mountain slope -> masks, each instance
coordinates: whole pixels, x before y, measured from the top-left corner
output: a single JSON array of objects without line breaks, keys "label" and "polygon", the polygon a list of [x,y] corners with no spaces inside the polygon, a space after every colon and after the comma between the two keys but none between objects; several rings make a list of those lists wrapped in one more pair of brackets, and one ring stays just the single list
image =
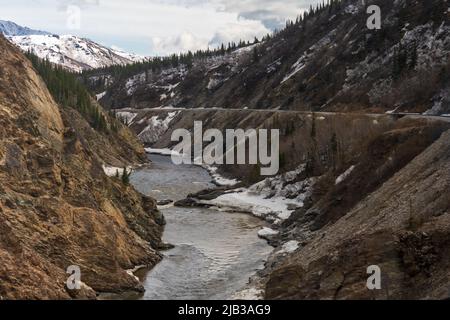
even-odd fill
[{"label": "mountain slope", "polygon": [[44,31],[34,30],[27,27],[23,27],[13,22],[0,20],[0,34],[2,34],[6,36],[17,36],[38,35],[50,35],[50,33]]},{"label": "mountain slope", "polygon": [[[142,69],[133,76],[123,79],[104,70],[87,74],[95,79],[100,76],[108,79],[109,87],[101,102],[109,108],[154,108],[171,106],[183,108],[234,108],[330,111],[351,111],[384,112],[395,110],[405,112],[427,112],[431,114],[450,113],[449,81],[450,41],[450,21],[447,0],[414,1],[406,0],[378,0],[366,1],[366,5],[356,0],[344,0],[335,2],[300,19],[272,37],[255,46],[218,57],[194,60],[193,66],[174,66],[166,68]],[[371,4],[380,5],[382,12],[382,30],[369,30],[366,26],[367,17],[366,7]]]},{"label": "mountain slope", "polygon": [[[126,159],[140,164],[143,160],[143,151],[128,129],[121,126],[117,132],[101,132],[96,130],[74,109],[56,104],[45,85],[30,63],[18,49],[0,36],[0,178],[1,182],[0,191],[0,299],[48,299],[95,298],[95,294],[100,291],[113,292],[142,289],[137,280],[125,271],[139,265],[153,265],[161,259],[157,251],[161,239],[163,221],[154,201],[137,193],[132,187],[122,184],[118,179],[108,178],[103,171],[102,164],[119,166],[131,164]],[[82,290],[74,292],[66,289],[67,268],[73,265],[80,266],[81,272]]]},{"label": "mountain slope", "polygon": [[[446,191],[450,185],[450,131],[448,131],[370,194],[365,194],[364,198],[335,222],[329,217],[326,225],[312,233],[308,229],[307,225],[327,210],[323,200],[307,211],[298,212],[283,236],[294,236],[299,247],[289,255],[280,254],[271,260],[266,287],[266,298],[271,299],[448,299],[450,279],[449,241],[450,237],[450,201]],[[365,184],[388,168],[386,162],[376,168],[377,173],[371,174],[367,169],[384,157],[379,152],[395,146],[391,154],[406,154],[415,143],[423,144],[427,134],[414,134],[409,130],[390,132],[377,141],[385,144],[384,149],[374,150],[375,144],[368,151],[373,157],[360,162],[341,187],[341,193],[335,193],[327,199],[330,206],[342,206],[351,196],[360,195],[361,183]],[[381,269],[381,290],[367,290],[367,268],[374,265]],[[412,144],[408,139],[416,140]]]}]

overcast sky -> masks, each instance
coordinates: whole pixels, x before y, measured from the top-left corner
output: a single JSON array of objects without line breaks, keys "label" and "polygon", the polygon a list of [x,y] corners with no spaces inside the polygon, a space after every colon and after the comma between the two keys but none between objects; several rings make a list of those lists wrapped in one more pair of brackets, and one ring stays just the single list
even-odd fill
[{"label": "overcast sky", "polygon": [[283,26],[286,20],[294,18],[313,3],[319,2],[319,0],[13,0],[0,0],[0,20],[9,20],[22,25],[59,34],[72,34],[89,38],[107,46],[120,48],[127,51],[143,55],[162,55],[170,53],[217,46],[221,43],[242,39],[247,40],[262,36],[275,29]]}]

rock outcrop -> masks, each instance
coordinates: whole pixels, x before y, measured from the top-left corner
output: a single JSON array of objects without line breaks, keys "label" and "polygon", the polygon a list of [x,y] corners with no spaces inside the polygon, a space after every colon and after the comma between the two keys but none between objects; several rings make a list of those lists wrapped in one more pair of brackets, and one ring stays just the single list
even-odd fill
[{"label": "rock outcrop", "polygon": [[[125,271],[139,265],[153,266],[161,259],[158,251],[164,220],[157,210],[155,201],[138,194],[134,189],[106,176],[103,171],[102,164],[121,165],[141,162],[145,159],[143,149],[130,131],[124,127],[110,136],[93,130],[78,112],[55,103],[44,83],[20,51],[0,36],[0,282],[0,299],[49,299],[96,298],[96,292],[116,292],[141,289],[137,280]],[[75,265],[81,268],[82,290],[71,291],[66,288],[67,268]]]}]

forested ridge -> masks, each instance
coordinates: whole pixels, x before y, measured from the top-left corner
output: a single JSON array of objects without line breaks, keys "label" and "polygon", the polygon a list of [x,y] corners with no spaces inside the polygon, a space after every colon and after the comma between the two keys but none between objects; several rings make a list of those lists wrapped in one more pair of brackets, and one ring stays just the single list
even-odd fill
[{"label": "forested ridge", "polygon": [[78,111],[89,123],[95,130],[106,132],[111,129],[117,131],[117,122],[112,120],[110,125],[108,125],[107,116],[103,114],[98,106],[94,103],[94,99],[86,88],[79,80],[76,74],[66,70],[62,67],[54,64],[47,60],[41,59],[31,52],[27,52],[26,55],[46,84],[50,92],[57,103],[64,107],[69,107]]}]

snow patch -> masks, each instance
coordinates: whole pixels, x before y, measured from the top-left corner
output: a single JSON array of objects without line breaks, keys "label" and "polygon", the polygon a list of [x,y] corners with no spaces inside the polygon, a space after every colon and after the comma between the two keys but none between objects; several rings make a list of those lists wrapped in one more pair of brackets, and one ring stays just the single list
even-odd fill
[{"label": "snow patch", "polygon": [[218,171],[218,167],[210,166],[204,166],[207,171],[209,172],[212,177],[215,184],[219,186],[233,186],[239,183],[240,183],[240,181],[236,179],[229,179],[222,176],[216,171]]},{"label": "snow patch", "polygon": [[337,32],[335,28],[327,35],[321,39],[307,50],[297,61],[297,62],[292,65],[291,69],[292,71],[287,75],[283,79],[280,84],[284,83],[290,79],[299,72],[306,66],[309,59],[311,57],[322,48],[323,48],[331,44],[333,38]]},{"label": "snow patch", "polygon": [[147,125],[141,132],[138,136],[143,142],[151,144],[157,142],[161,137],[163,135],[168,131],[170,124],[181,111],[175,111],[173,112],[169,112],[166,117],[160,115],[151,117],[151,118],[146,120]]},{"label": "snow patch", "polygon": [[212,205],[227,210],[247,212],[264,219],[275,224],[279,224],[290,217],[293,211],[304,206],[304,201],[311,195],[314,182],[312,178],[301,180],[297,177],[305,170],[305,165],[301,165],[298,169],[275,177],[268,178],[248,188],[242,188],[231,190],[227,193],[215,199],[207,201],[201,201],[201,203]]},{"label": "snow patch", "polygon": [[290,68],[294,70],[286,76],[284,78],[281,82],[281,85],[290,79],[299,72],[306,66],[306,61],[307,57],[308,56],[304,55],[298,59],[298,61]]},{"label": "snow patch", "polygon": [[138,87],[138,85],[144,83],[146,78],[146,74],[144,71],[143,73],[136,75],[128,79],[125,85],[127,95],[130,96],[131,96],[134,94]]},{"label": "snow patch", "polygon": [[336,185],[340,184],[341,183],[345,180],[346,180],[348,176],[352,173],[355,168],[355,166],[353,165],[346,171],[336,179],[335,184]]},{"label": "snow patch", "polygon": [[101,100],[107,93],[107,91],[105,91],[101,93],[96,95],[96,97],[97,101]]},{"label": "snow patch", "polygon": [[278,235],[279,233],[279,232],[267,227],[264,227],[263,229],[258,232],[258,236],[262,238]]},{"label": "snow patch", "polygon": [[242,300],[249,301],[262,300],[264,297],[264,290],[259,289],[255,288],[248,288],[234,294],[232,297],[232,300]]},{"label": "snow patch", "polygon": [[134,278],[135,279],[139,282],[140,282],[140,280],[136,275],[135,277],[135,272],[139,271],[139,270],[144,268],[147,266],[143,265],[139,265],[141,266],[136,266],[136,267],[132,269],[126,270],[127,274]]},{"label": "snow patch", "polygon": [[129,126],[133,123],[134,119],[138,116],[138,113],[127,112],[125,111],[121,111],[116,113],[117,118],[121,120],[121,121],[125,123]]},{"label": "snow patch", "polygon": [[218,87],[222,82],[221,80],[213,78],[210,78],[209,82],[207,86],[208,91],[209,90],[212,90]]},{"label": "snow patch", "polygon": [[[103,169],[105,174],[110,177],[113,177],[117,175],[117,172],[119,172],[119,175],[123,174],[124,168],[115,167],[113,166],[109,166],[103,165]],[[127,167],[126,168],[127,172],[129,172],[133,170],[133,167],[129,166]]]},{"label": "snow patch", "polygon": [[278,251],[278,254],[289,253],[295,252],[299,247],[299,242],[294,240],[288,242],[283,245],[280,251]]},{"label": "snow patch", "polygon": [[228,210],[247,212],[264,219],[275,224],[279,224],[284,220],[288,219],[295,210],[304,206],[304,201],[311,195],[314,179],[309,179],[297,181],[299,174],[303,172],[305,166],[301,165],[298,169],[275,177],[269,178],[255,184],[249,188],[242,188],[231,190],[227,193],[215,199],[207,201],[200,202]]}]

